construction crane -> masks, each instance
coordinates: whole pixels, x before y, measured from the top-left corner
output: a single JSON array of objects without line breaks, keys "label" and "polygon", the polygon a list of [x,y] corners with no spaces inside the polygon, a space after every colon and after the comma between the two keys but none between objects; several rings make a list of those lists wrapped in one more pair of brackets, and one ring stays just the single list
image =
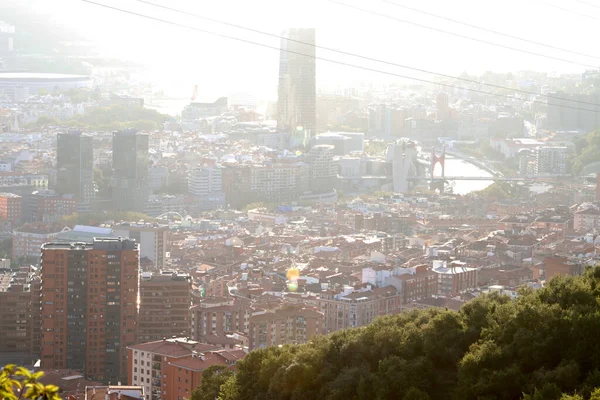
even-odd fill
[{"label": "construction crane", "polygon": [[195,101],[198,95],[198,85],[194,85],[193,93],[191,99],[191,101]]}]

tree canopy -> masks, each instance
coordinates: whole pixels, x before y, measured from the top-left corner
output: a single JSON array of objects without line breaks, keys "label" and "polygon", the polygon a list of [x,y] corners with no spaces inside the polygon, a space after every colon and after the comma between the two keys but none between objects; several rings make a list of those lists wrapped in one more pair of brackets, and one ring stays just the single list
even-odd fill
[{"label": "tree canopy", "polygon": [[481,296],[463,306],[459,312],[438,309],[418,310],[378,319],[369,326],[336,332],[330,335],[316,337],[307,344],[265,348],[251,352],[237,364],[237,372],[220,385],[219,398],[223,400],[254,399],[304,399],[309,398],[349,400],[354,399],[503,399],[546,400],[599,398],[600,379],[600,268],[588,269],[583,277],[555,278],[541,290],[521,289],[519,297],[514,300],[495,294]]},{"label": "tree canopy", "polygon": [[586,165],[600,160],[600,131],[594,131],[585,136],[575,140],[575,146],[577,154],[573,161],[573,172],[580,173]]},{"label": "tree canopy", "polygon": [[59,388],[53,385],[44,385],[37,381],[43,376],[43,371],[33,373],[23,367],[18,367],[15,365],[11,364],[5,366],[0,373],[0,398],[7,400],[29,399],[42,400],[61,400],[58,394]]}]

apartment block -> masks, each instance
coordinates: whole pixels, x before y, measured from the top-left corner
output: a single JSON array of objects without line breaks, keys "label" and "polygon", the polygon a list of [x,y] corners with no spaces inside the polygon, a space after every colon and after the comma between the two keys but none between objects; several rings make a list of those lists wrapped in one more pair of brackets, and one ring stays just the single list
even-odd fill
[{"label": "apartment block", "polygon": [[32,360],[39,358],[41,318],[40,309],[40,280],[31,267],[26,266],[16,270],[6,270],[0,274],[0,349],[5,353]]},{"label": "apartment block", "polygon": [[164,268],[166,264],[166,257],[167,247],[166,249],[168,231],[169,229],[167,225],[162,225],[155,223],[133,223],[127,222],[119,224],[113,226],[113,232],[114,236],[119,236],[129,238],[134,240],[139,244],[140,254],[140,259],[146,258],[154,264],[155,270],[160,270]]},{"label": "apartment block", "polygon": [[22,197],[18,195],[11,193],[0,193],[0,219],[3,219],[10,223],[13,227],[20,226],[22,219]]},{"label": "apartment block", "polygon": [[137,312],[139,249],[133,239],[97,238],[91,243],[47,243],[42,246],[42,335],[41,368],[46,369],[69,369],[80,371],[88,378],[101,382],[113,383],[127,380],[126,346],[134,344],[136,330]]},{"label": "apartment block", "polygon": [[366,290],[360,290],[356,291],[353,289],[342,292],[325,291],[321,293],[320,304],[320,309],[324,316],[324,324],[325,333],[330,333],[337,330],[363,326],[372,322],[375,318],[379,316],[396,314],[401,311],[402,301],[402,296],[394,286],[388,286],[381,288],[375,288],[368,284]]},{"label": "apartment block", "polygon": [[170,271],[162,271],[158,273],[145,272],[141,274],[140,285],[140,300],[139,317],[136,342],[141,343],[159,340],[165,337],[183,337],[189,335],[190,323],[189,311],[191,303],[191,281],[189,275]]},{"label": "apartment block", "polygon": [[279,345],[304,343],[315,336],[323,333],[323,326],[324,318],[323,313],[311,308],[301,306],[289,305],[275,310],[271,310],[254,312],[249,321],[249,344],[250,350]]},{"label": "apartment block", "polygon": [[202,300],[200,304],[191,308],[191,332],[193,340],[204,341],[210,336],[222,336],[239,332],[247,333],[249,330],[249,320],[251,312],[250,307],[250,300],[238,297],[234,299],[232,298],[210,298]]}]

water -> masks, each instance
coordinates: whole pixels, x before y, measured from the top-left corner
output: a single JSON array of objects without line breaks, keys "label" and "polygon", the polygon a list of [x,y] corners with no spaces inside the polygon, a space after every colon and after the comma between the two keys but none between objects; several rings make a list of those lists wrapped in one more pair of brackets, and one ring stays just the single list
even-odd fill
[{"label": "water", "polygon": [[[460,159],[447,158],[445,161],[445,176],[480,177],[491,177],[492,174],[472,164]],[[456,194],[464,195],[471,192],[482,190],[494,183],[492,180],[487,181],[454,181],[453,188],[453,193]],[[437,164],[434,175],[439,176],[441,172],[441,167]]]}]

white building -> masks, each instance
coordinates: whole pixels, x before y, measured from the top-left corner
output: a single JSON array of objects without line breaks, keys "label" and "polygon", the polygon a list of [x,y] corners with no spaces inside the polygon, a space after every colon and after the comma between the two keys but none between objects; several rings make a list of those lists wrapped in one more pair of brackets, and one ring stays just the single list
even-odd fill
[{"label": "white building", "polygon": [[154,223],[123,223],[118,225],[113,226],[113,236],[134,239],[139,244],[140,254],[140,259],[145,257],[152,261],[156,269],[160,269],[165,268],[166,262],[166,249],[168,230],[168,225],[161,225]]},{"label": "white building", "polygon": [[222,171],[220,167],[214,166],[215,167],[207,166],[200,166],[191,171],[188,178],[188,187],[189,193],[195,196],[203,197],[212,194],[222,192]]}]

